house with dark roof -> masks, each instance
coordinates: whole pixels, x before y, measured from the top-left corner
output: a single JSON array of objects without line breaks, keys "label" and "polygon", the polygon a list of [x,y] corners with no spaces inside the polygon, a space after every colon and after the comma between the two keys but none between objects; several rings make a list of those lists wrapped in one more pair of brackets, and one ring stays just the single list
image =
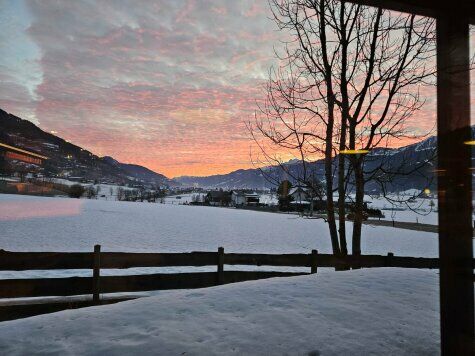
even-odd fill
[{"label": "house with dark roof", "polygon": [[208,192],[205,198],[205,202],[207,205],[216,206],[229,206],[231,202],[231,192],[225,191],[212,191]]}]

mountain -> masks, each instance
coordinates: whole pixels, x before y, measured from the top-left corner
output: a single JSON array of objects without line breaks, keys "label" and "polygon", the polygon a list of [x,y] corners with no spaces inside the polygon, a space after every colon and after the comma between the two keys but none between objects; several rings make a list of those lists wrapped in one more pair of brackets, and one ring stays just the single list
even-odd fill
[{"label": "mountain", "polygon": [[[139,183],[149,185],[176,185],[176,183],[163,175],[141,166],[132,164],[121,163],[111,157],[99,157],[90,152],[59,137],[44,131],[29,121],[19,118],[0,109],[0,142],[29,150],[48,157],[41,169],[46,176],[79,177],[89,180],[121,184],[130,184]],[[18,166],[24,166],[24,163],[18,162]],[[20,167],[11,167],[13,170]]]},{"label": "mountain", "polygon": [[184,186],[194,187],[192,186],[207,188],[240,189],[244,188],[259,189],[266,189],[272,186],[261,172],[259,169],[240,169],[227,174],[215,175],[202,177],[188,176],[182,176],[173,179]]},{"label": "mountain", "polygon": [[[403,191],[411,189],[435,188],[435,182],[434,169],[437,161],[434,159],[437,142],[436,137],[430,137],[417,143],[399,148],[377,148],[371,151],[365,158],[365,170],[368,178],[372,173],[379,181],[371,181],[365,186],[368,193],[380,193],[383,188],[393,192]],[[284,164],[289,174],[287,174],[279,167],[270,166],[259,169],[238,170],[225,174],[202,177],[185,176],[174,179],[183,185],[207,188],[240,189],[246,188],[251,189],[264,189],[275,188],[278,183],[285,179],[292,181],[292,177],[302,176],[303,168],[302,162],[298,160],[292,160]],[[317,178],[324,179],[324,162],[322,158],[314,162],[307,163],[307,169],[314,173]],[[334,161],[335,169],[339,158],[339,156]],[[378,170],[378,166],[384,168]]]},{"label": "mountain", "polygon": [[[285,164],[288,175],[279,167],[270,166],[259,169],[240,169],[229,173],[204,177],[183,176],[174,179],[170,179],[143,166],[119,162],[111,157],[99,157],[84,149],[50,133],[44,131],[32,123],[10,114],[0,109],[0,142],[27,149],[49,157],[42,169],[46,175],[67,176],[120,184],[131,184],[138,183],[150,185],[161,185],[191,187],[233,189],[264,189],[275,188],[279,181],[302,175],[303,167],[301,160],[292,160]],[[437,137],[430,137],[419,142],[399,148],[378,148],[371,151],[365,158],[365,170],[368,178],[373,174],[379,181],[371,181],[365,186],[368,193],[380,193],[383,188],[391,192],[403,191],[413,189],[435,188],[435,180],[434,170],[436,163],[434,156],[437,144]],[[324,160],[318,160],[307,164],[307,169],[320,179],[324,178]],[[335,168],[339,159],[338,155],[334,161]],[[395,175],[387,173],[397,171]]]},{"label": "mountain", "polygon": [[106,156],[102,158],[103,161],[108,163],[117,167],[123,171],[129,176],[144,182],[160,182],[175,185],[173,181],[169,179],[165,176],[159,173],[153,171],[145,167],[139,165],[119,162],[109,156]]}]

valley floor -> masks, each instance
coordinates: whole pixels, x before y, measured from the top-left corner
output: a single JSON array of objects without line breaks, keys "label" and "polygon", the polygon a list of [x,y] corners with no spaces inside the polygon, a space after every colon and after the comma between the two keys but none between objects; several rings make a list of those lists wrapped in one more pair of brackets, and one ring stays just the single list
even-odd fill
[{"label": "valley floor", "polygon": [[[181,252],[203,250],[215,251],[221,245],[229,252],[294,253],[308,252],[312,249],[317,249],[322,253],[331,253],[331,247],[327,224],[321,219],[304,219],[292,214],[277,214],[234,209],[194,206],[61,198],[53,198],[0,194],[0,221],[1,229],[0,242],[3,249],[17,251],[91,251],[94,244],[101,244],[104,251],[145,252]],[[390,251],[397,255],[429,257],[437,256],[437,234],[412,231],[383,227],[364,226],[362,247],[363,253],[385,254]],[[347,226],[351,235],[351,222]]]}]

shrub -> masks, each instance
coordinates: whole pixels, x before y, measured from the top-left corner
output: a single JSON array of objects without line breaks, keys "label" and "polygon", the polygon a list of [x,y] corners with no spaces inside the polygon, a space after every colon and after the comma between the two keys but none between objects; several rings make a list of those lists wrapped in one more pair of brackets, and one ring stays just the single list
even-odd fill
[{"label": "shrub", "polygon": [[284,211],[292,211],[294,210],[290,203],[293,201],[293,197],[288,195],[289,196],[283,196],[279,197],[278,202],[279,206],[279,210]]},{"label": "shrub", "polygon": [[85,191],[84,187],[78,184],[75,184],[70,187],[69,186],[69,191],[68,193],[69,197],[74,198],[79,198],[83,195]]},{"label": "shrub", "polygon": [[384,218],[385,216],[381,210],[376,208],[367,208],[366,211],[368,215],[368,216],[373,217],[380,218]]}]

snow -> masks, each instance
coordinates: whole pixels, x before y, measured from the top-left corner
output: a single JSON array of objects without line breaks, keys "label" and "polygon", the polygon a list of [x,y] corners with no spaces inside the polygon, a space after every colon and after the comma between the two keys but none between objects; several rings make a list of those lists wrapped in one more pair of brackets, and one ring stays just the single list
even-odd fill
[{"label": "snow", "polygon": [[[16,195],[0,195],[0,243],[3,249],[14,251],[92,251],[94,244],[101,244],[103,251],[143,252],[167,252],[214,251],[222,245],[226,252],[261,253],[308,253],[315,248],[321,253],[331,253],[331,247],[327,224],[321,219],[304,219],[292,214],[267,213],[229,208],[95,200],[39,197]],[[402,256],[436,257],[438,252],[437,234],[384,227],[364,226],[362,249],[366,254],[385,254],[389,251]],[[347,226],[351,234],[351,222]]]},{"label": "snow", "polygon": [[[308,253],[315,248],[321,253],[331,253],[331,245],[327,226],[323,219],[304,219],[292,214],[267,213],[229,208],[96,200],[40,197],[16,195],[0,195],[0,248],[11,251],[92,251],[95,244],[100,244],[103,251],[138,252],[170,252],[215,251],[221,246],[228,252],[255,253]],[[390,252],[403,256],[434,257],[438,255],[437,234],[384,227],[363,226],[362,251],[367,254],[386,254]],[[0,278],[45,278],[79,276],[91,276],[92,270],[59,270],[39,271],[0,271]],[[171,267],[167,268],[132,268],[124,270],[103,270],[102,275],[118,275],[162,272],[166,273],[190,271],[215,271],[214,267]],[[308,271],[308,268],[236,266],[240,270]],[[351,223],[347,226],[351,234]]]},{"label": "snow", "polygon": [[262,193],[264,194],[260,194],[259,203],[264,204],[271,206],[279,205],[278,204],[278,198],[277,194],[271,193]]},{"label": "snow", "polygon": [[71,310],[24,319],[0,323],[0,348],[5,355],[66,354],[97,355],[104,354],[124,355],[135,354],[192,355],[430,355],[439,354],[438,277],[435,271],[381,268],[339,272],[319,270],[316,275],[255,281],[196,290],[166,291],[154,296],[112,305]]},{"label": "snow", "polygon": [[201,202],[205,200],[206,193],[196,192],[198,193],[188,193],[184,194],[174,195],[167,196],[163,199],[165,204],[174,204],[179,205],[192,203],[194,199]]},{"label": "snow", "polygon": [[385,217],[381,220],[393,220],[395,221],[420,223],[438,225],[438,214],[437,209],[438,203],[437,199],[425,198],[415,198],[413,202],[406,202],[410,197],[417,196],[421,191],[412,190],[393,196],[389,196],[390,199],[402,201],[401,203],[393,203],[382,197],[377,197],[365,196],[364,201],[370,202],[369,207],[381,209]]},{"label": "snow", "polygon": [[[209,355],[218,354],[376,355],[383,354],[435,354],[439,353],[438,276],[436,271],[382,268],[336,272],[330,269],[319,268],[317,275],[253,281],[198,290],[160,291],[141,293],[150,296],[117,304],[66,311],[0,323],[0,348],[2,354],[136,354],[140,353]],[[226,252],[275,253],[309,253],[312,248],[322,253],[331,253],[331,248],[327,224],[322,219],[305,219],[292,214],[270,213],[236,209],[172,204],[143,203],[14,195],[0,195],[0,248],[12,251],[92,251],[94,244],[102,244],[102,251],[156,252],[216,251],[222,245]],[[362,251],[366,254],[385,254],[389,252],[404,256],[436,257],[438,253],[437,234],[384,227],[363,226]],[[24,278],[90,275],[90,270],[0,272],[0,278]],[[135,268],[124,270],[103,270],[101,275],[157,272],[157,269]],[[267,270],[295,270],[288,268],[237,266],[225,266],[225,270],[261,268]],[[164,272],[189,270],[198,271],[208,268],[174,267],[158,269]],[[351,236],[351,222],[347,231]]]},{"label": "snow", "polygon": [[66,179],[58,178],[54,178],[50,181],[57,183],[69,186],[80,184],[84,187],[93,187],[94,189],[98,189],[98,194],[97,199],[108,200],[117,200],[118,190],[120,188],[124,190],[134,190],[135,188],[124,186],[113,184],[100,183],[96,184],[88,183],[82,183],[77,181],[73,181]]}]

